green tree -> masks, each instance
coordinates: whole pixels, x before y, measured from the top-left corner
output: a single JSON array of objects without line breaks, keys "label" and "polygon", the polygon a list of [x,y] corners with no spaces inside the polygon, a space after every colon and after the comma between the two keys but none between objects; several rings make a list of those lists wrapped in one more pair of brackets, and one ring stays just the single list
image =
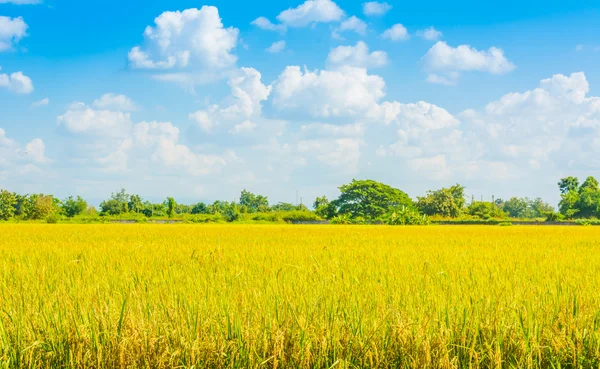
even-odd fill
[{"label": "green tree", "polygon": [[172,197],[168,197],[165,204],[167,209],[167,215],[170,219],[171,218],[175,215],[175,212],[177,205],[176,201]]},{"label": "green tree", "polygon": [[129,212],[129,202],[130,196],[126,193],[125,189],[121,189],[118,193],[112,193],[110,199],[102,202],[100,205],[102,214],[117,215]]},{"label": "green tree", "polygon": [[494,203],[490,202],[478,201],[474,201],[467,209],[467,213],[472,216],[475,216],[481,219],[502,218],[506,218],[507,214],[498,208]]},{"label": "green tree", "polygon": [[31,219],[38,219],[36,220],[46,219],[50,215],[56,213],[58,209],[54,200],[53,196],[49,195],[40,195],[36,200],[34,213]]},{"label": "green tree", "polygon": [[128,206],[128,210],[132,212],[139,213],[141,213],[144,209],[144,203],[142,198],[138,195],[130,195],[129,197]]},{"label": "green tree", "polygon": [[566,194],[571,191],[578,191],[579,185],[579,180],[575,177],[570,176],[560,180],[558,184],[561,194]]},{"label": "green tree", "polygon": [[15,212],[15,206],[17,203],[17,199],[14,193],[4,190],[0,190],[0,220],[7,220],[13,217]]},{"label": "green tree", "polygon": [[561,194],[561,200],[559,204],[559,209],[560,213],[568,219],[571,219],[579,215],[580,209],[579,210],[580,201],[579,180],[575,177],[567,177],[560,180],[558,184]]},{"label": "green tree", "polygon": [[192,207],[191,214],[208,214],[208,208],[206,204],[202,202],[199,202]]},{"label": "green tree", "polygon": [[532,217],[535,218],[546,218],[548,213],[554,213],[555,210],[554,207],[545,202],[540,198],[539,197],[532,200],[531,199],[530,208],[532,213]]},{"label": "green tree", "polygon": [[296,206],[290,203],[279,202],[279,203],[273,206],[272,205],[272,210],[275,211],[292,211],[296,210]]},{"label": "green tree", "polygon": [[240,205],[247,207],[249,213],[253,213],[258,212],[265,211],[268,209],[269,205],[267,197],[260,195],[256,195],[243,189],[240,196]]},{"label": "green tree", "polygon": [[432,216],[436,215],[446,217],[457,217],[461,215],[465,206],[465,195],[464,193],[465,187],[457,184],[449,188],[445,188],[435,191],[429,191],[425,197],[419,197],[416,205],[420,212],[427,215]]},{"label": "green tree", "polygon": [[505,211],[510,217],[519,218],[528,218],[532,217],[530,210],[530,203],[529,199],[525,198],[512,197],[504,203],[503,207],[503,211]]},{"label": "green tree", "polygon": [[331,202],[330,202],[326,196],[322,196],[316,198],[313,204],[313,207],[317,215],[322,218],[331,219],[337,215],[335,205]]},{"label": "green tree", "polygon": [[79,196],[78,195],[76,199],[71,196],[64,200],[61,207],[64,214],[68,217],[73,217],[82,214],[87,208],[87,203],[84,199]]},{"label": "green tree", "polygon": [[385,214],[391,209],[404,206],[410,208],[414,206],[412,201],[407,194],[400,190],[392,187],[388,185],[371,180],[353,180],[350,184],[343,185],[339,188],[341,193],[340,197],[333,202],[339,213],[343,215],[347,214],[354,218],[362,217],[368,220],[376,220]]},{"label": "green tree", "polygon": [[598,217],[600,214],[600,190],[598,182],[595,178],[590,176],[586,180],[581,186],[578,191],[579,197],[579,201],[577,205],[578,211],[578,216],[583,218]]}]

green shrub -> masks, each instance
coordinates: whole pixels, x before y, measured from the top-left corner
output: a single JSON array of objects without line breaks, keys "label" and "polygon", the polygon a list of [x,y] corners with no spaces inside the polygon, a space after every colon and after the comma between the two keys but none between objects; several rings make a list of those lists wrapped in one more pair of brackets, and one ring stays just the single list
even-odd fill
[{"label": "green shrub", "polygon": [[291,211],[289,212],[284,212],[280,213],[280,216],[284,221],[289,222],[316,221],[322,220],[321,218],[314,213],[307,211]]},{"label": "green shrub", "polygon": [[392,225],[428,225],[431,223],[428,217],[425,215],[420,214],[418,210],[406,207],[400,207],[394,209],[387,214],[383,219],[385,224]]},{"label": "green shrub", "polygon": [[55,224],[59,222],[60,218],[60,216],[56,213],[50,213],[46,218],[46,222],[50,224]]},{"label": "green shrub", "polygon": [[345,225],[352,224],[352,219],[349,214],[342,214],[344,215],[339,215],[332,218],[330,223],[332,224],[341,225]]},{"label": "green shrub", "polygon": [[253,221],[268,222],[280,222],[283,220],[278,212],[273,212],[275,213],[259,213],[255,214],[252,218]]},{"label": "green shrub", "polygon": [[497,224],[502,227],[509,226],[513,226],[513,223],[511,222],[501,222]]}]

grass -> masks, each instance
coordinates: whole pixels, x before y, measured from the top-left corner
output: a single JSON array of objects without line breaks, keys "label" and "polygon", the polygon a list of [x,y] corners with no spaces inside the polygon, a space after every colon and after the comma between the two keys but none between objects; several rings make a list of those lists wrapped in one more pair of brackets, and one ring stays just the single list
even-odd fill
[{"label": "grass", "polygon": [[514,227],[470,226],[442,227],[239,225],[80,225],[0,224],[0,368],[289,368],[599,368],[600,357],[600,228],[591,227]]}]

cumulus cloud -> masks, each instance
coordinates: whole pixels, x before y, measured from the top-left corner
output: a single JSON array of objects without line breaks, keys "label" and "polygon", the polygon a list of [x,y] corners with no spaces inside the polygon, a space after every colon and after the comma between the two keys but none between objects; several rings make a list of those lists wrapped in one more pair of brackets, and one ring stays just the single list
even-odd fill
[{"label": "cumulus cloud", "polygon": [[134,46],[129,54],[129,60],[132,68],[149,69],[164,69],[193,67],[207,69],[218,69],[230,67],[236,63],[237,58],[232,52],[237,45],[239,30],[233,27],[225,28],[222,22],[217,8],[212,6],[204,6],[200,9],[193,8],[182,11],[166,11],[154,19],[154,26],[149,26],[144,30],[145,47]]},{"label": "cumulus cloud", "polygon": [[[72,103],[65,113],[57,118],[58,123],[73,135],[74,144],[70,145],[74,150],[79,163],[98,167],[97,169],[108,172],[133,172],[144,169],[167,173],[184,173],[191,176],[200,176],[217,172],[231,161],[238,160],[234,153],[227,149],[224,154],[200,153],[181,143],[179,129],[170,122],[143,121],[133,124],[130,109],[136,105],[125,95],[105,94],[88,106],[83,103]],[[41,159],[40,152],[43,153],[43,146],[34,140],[28,147],[37,159]]]},{"label": "cumulus cloud", "polygon": [[377,68],[382,67],[388,64],[388,56],[386,52],[382,51],[375,51],[369,54],[369,48],[364,42],[360,41],[354,46],[340,46],[332,50],[329,54],[327,60],[327,65],[331,68],[336,68],[342,66],[349,66],[363,68]]},{"label": "cumulus cloud", "polygon": [[274,96],[273,103],[279,110],[284,111],[302,112],[314,117],[337,117],[362,115],[371,108],[380,99],[385,95],[384,91],[385,83],[381,77],[367,74],[367,69],[343,66],[335,70],[327,70],[315,71],[303,70],[297,66],[288,66],[279,76],[273,87]]},{"label": "cumulus cloud", "polygon": [[523,163],[529,170],[550,167],[575,170],[583,168],[597,168],[600,162],[597,158],[599,153],[597,143],[600,136],[600,97],[588,97],[589,85],[584,73],[580,72],[568,76],[559,74],[541,81],[539,87],[521,93],[517,92],[509,93],[497,100],[488,103],[482,111],[468,110],[461,114],[461,118],[470,125],[470,130],[477,133],[481,139],[487,142],[487,154],[490,158],[501,158],[505,161]]},{"label": "cumulus cloud", "polygon": [[373,1],[371,2],[367,2],[363,4],[363,13],[367,16],[380,16],[385,14],[391,10],[392,6],[385,2],[379,2]]},{"label": "cumulus cloud", "polygon": [[268,98],[271,92],[271,86],[264,85],[261,80],[261,73],[252,68],[241,68],[238,74],[230,79],[229,84],[231,90],[231,94],[228,99],[229,103],[225,108],[218,105],[214,105],[206,109],[197,111],[189,115],[189,118],[195,121],[202,130],[210,131],[216,126],[223,124],[236,124],[254,117],[260,116],[262,112],[262,102]]},{"label": "cumulus cloud", "polygon": [[28,94],[33,92],[34,88],[32,80],[28,76],[24,75],[21,71],[10,74],[6,74],[0,73],[0,88],[6,88],[12,92],[19,94]]},{"label": "cumulus cloud", "polygon": [[435,41],[442,37],[442,32],[441,32],[437,30],[432,26],[433,27],[425,28],[427,29],[417,31],[416,35],[426,40],[433,41]]},{"label": "cumulus cloud", "polygon": [[0,127],[0,168],[3,173],[12,177],[18,175],[37,174],[42,173],[41,169],[37,167],[34,163],[41,166],[53,162],[45,156],[45,145],[42,139],[36,138],[23,146],[16,141],[7,137],[6,132]]},{"label": "cumulus cloud", "polygon": [[[448,81],[456,80],[459,72],[472,71],[476,71],[485,72],[493,74],[504,74],[510,72],[515,69],[515,65],[507,59],[501,49],[494,47],[490,47],[487,51],[483,50],[478,50],[468,45],[461,45],[455,48],[442,41],[438,41],[426,54],[422,59],[426,69],[433,73],[427,81],[437,83],[444,83]],[[439,76],[435,75],[436,72],[441,73],[454,73],[454,76]]]},{"label": "cumulus cloud", "polygon": [[361,140],[356,138],[337,138],[335,139],[327,139],[305,140],[299,141],[296,147],[298,153],[313,156],[320,162],[327,166],[336,168],[349,173],[355,173],[358,169],[361,154],[360,152]]},{"label": "cumulus cloud", "polygon": [[5,16],[0,16],[0,52],[10,50],[24,37],[25,37],[28,26],[24,21],[22,17],[13,18]]},{"label": "cumulus cloud", "polygon": [[230,133],[235,135],[249,132],[253,131],[256,127],[256,124],[252,122],[247,120],[235,125],[229,132]]},{"label": "cumulus cloud", "polygon": [[275,42],[269,46],[266,50],[267,52],[272,53],[278,53],[284,50],[286,46],[286,42],[283,40]]},{"label": "cumulus cloud", "polygon": [[125,111],[133,111],[137,110],[136,104],[128,97],[124,95],[112,93],[108,93],[103,95],[98,99],[93,101],[93,106],[98,109],[109,109]]},{"label": "cumulus cloud", "polygon": [[132,125],[131,117],[130,113],[118,110],[98,109],[89,106],[82,102],[75,102],[69,105],[65,113],[57,118],[57,124],[63,127],[69,132],[75,134],[84,134],[93,136],[120,137],[126,136],[130,130]]},{"label": "cumulus cloud", "polygon": [[392,41],[397,41],[406,40],[410,37],[406,28],[401,24],[395,24],[390,28],[384,31],[382,35],[383,39],[388,39]]},{"label": "cumulus cloud", "polygon": [[25,154],[29,157],[35,162],[40,164],[51,162],[45,155],[45,144],[41,139],[37,138],[26,144],[25,149]]},{"label": "cumulus cloud", "polygon": [[360,19],[355,16],[352,16],[341,23],[339,27],[335,29],[333,34],[335,38],[341,38],[340,34],[341,32],[352,31],[357,33],[361,35],[365,35],[367,30],[367,25],[364,21]]},{"label": "cumulus cloud", "polygon": [[330,0],[307,0],[302,4],[295,8],[291,8],[280,13],[277,18],[281,23],[290,27],[305,27],[314,23],[327,23],[341,20],[344,15],[344,11],[334,2]]},{"label": "cumulus cloud", "polygon": [[260,17],[251,22],[251,24],[259,28],[270,31],[282,32],[282,33],[287,31],[287,29],[286,25],[282,24],[275,24],[265,17]]}]

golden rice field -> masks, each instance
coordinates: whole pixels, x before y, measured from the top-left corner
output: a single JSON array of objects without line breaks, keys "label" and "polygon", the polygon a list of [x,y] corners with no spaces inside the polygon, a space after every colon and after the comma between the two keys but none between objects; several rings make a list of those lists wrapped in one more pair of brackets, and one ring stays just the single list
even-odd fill
[{"label": "golden rice field", "polygon": [[0,224],[0,368],[500,368],[598,368],[600,364],[600,227],[535,227],[443,226],[419,227],[346,226],[232,225],[65,225]]}]

